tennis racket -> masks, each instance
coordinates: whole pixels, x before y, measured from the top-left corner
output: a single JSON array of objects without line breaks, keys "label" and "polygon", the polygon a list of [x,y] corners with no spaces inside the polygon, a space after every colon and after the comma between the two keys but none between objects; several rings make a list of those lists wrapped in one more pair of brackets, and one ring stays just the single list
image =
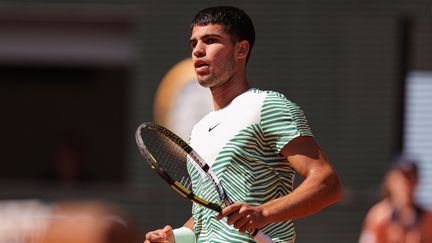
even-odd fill
[{"label": "tennis racket", "polygon": [[[152,123],[144,123],[137,128],[135,136],[140,153],[154,171],[176,191],[184,197],[192,202],[220,213],[223,209],[223,205],[228,205],[232,203],[229,199],[220,182],[211,169],[197,153],[182,139],[165,127]],[[273,242],[268,236],[256,229],[250,234],[260,243],[268,243]],[[191,175],[197,183],[192,183]],[[208,190],[209,186],[213,190]],[[202,185],[206,185],[204,189]]]}]

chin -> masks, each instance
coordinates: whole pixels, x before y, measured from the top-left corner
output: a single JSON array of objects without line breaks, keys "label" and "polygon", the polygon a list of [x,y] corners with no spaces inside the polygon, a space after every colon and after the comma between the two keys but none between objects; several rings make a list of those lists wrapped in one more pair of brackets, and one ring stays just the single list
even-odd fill
[{"label": "chin", "polygon": [[198,79],[199,84],[203,87],[207,88],[211,88],[213,86],[211,81],[200,79]]}]

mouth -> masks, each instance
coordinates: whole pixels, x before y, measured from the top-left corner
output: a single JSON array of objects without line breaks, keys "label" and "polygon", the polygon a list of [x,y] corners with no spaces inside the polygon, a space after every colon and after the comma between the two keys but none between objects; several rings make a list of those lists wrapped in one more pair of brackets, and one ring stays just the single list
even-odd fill
[{"label": "mouth", "polygon": [[204,73],[208,72],[209,64],[204,61],[199,59],[194,62],[194,67],[196,71],[197,74],[206,74]]},{"label": "mouth", "polygon": [[200,68],[205,66],[209,66],[208,65],[204,60],[199,59],[194,62],[194,67],[196,68]]}]

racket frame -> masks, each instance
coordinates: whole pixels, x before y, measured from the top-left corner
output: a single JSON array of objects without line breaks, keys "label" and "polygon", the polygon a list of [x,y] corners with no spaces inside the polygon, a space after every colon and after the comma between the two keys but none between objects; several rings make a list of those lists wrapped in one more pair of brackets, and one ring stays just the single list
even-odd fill
[{"label": "racket frame", "polygon": [[185,141],[169,130],[157,124],[152,123],[148,123],[144,123],[137,128],[135,136],[138,147],[141,154],[150,166],[152,170],[156,172],[162,179],[170,185],[170,187],[187,199],[199,205],[210,209],[220,213],[222,210],[222,205],[210,202],[196,195],[170,176],[164,169],[160,167],[157,161],[147,148],[142,138],[141,133],[142,129],[153,129],[162,134],[181,147],[192,159],[195,167],[202,172],[209,178],[216,188],[220,198],[226,203],[227,198],[226,194],[218,179],[207,164],[202,161],[204,161]]},{"label": "racket frame", "polygon": [[[141,130],[147,127],[155,130],[163,134],[172,141],[181,147],[193,160],[192,164],[199,170],[202,170],[215,186],[220,198],[226,206],[232,204],[232,201],[229,199],[218,178],[211,169],[204,161],[199,154],[195,152],[191,146],[182,139],[168,129],[152,122],[147,122],[140,125],[137,129],[135,135],[137,145],[141,154],[145,159],[153,170],[173,188],[177,192],[187,199],[199,205],[210,209],[220,213],[224,209],[222,205],[210,202],[201,198],[186,188],[179,182],[175,180],[158,165],[157,161],[146,147],[141,134]],[[253,229],[250,233],[259,243],[269,243],[273,242],[269,237],[257,229]]]}]

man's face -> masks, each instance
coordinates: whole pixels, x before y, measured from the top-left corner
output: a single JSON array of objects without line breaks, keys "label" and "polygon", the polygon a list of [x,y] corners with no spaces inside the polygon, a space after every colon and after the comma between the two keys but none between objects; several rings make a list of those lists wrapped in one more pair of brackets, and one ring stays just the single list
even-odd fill
[{"label": "man's face", "polygon": [[216,24],[210,24],[203,26],[193,26],[192,33],[190,39],[190,45],[192,49],[192,57],[197,78],[200,84],[204,87],[210,88],[219,86],[232,79],[236,72],[237,66],[235,55],[235,47],[229,34],[225,32],[223,26]]}]

